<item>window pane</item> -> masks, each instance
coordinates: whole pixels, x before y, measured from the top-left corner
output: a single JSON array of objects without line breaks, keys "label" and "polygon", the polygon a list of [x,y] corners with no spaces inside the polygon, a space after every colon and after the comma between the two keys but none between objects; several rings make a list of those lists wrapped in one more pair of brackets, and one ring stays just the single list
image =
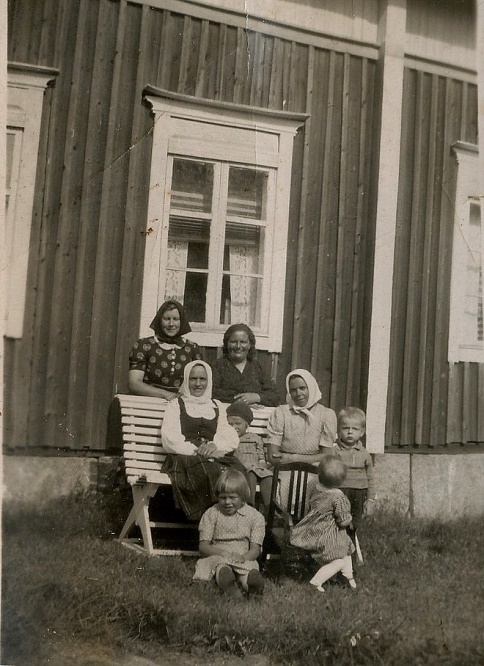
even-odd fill
[{"label": "window pane", "polygon": [[265,214],[264,205],[266,197],[267,183],[267,173],[251,169],[235,167],[230,167],[229,174],[227,214],[234,216],[250,218],[260,220],[265,218]]},{"label": "window pane", "polygon": [[171,298],[182,302],[187,310],[190,321],[203,323],[206,319],[206,293],[207,287],[210,226],[209,221],[177,217],[170,217],[168,241],[168,264],[166,274],[165,300]]},{"label": "window pane", "polygon": [[258,327],[262,324],[260,320],[263,280],[262,282],[265,228],[245,224],[227,223],[226,228],[224,255],[224,271],[222,287],[222,299],[220,317],[220,323],[227,324],[244,322],[251,326]]},{"label": "window pane", "polygon": [[14,155],[14,151],[16,135],[15,133],[8,131],[6,136],[7,140],[6,149],[7,154],[6,173],[6,189],[9,190],[11,186],[12,174],[12,170]]},{"label": "window pane", "polygon": [[261,326],[261,299],[262,279],[258,278],[223,275],[222,296],[220,319],[220,324],[229,325],[233,323],[245,323],[250,326],[256,328]]},{"label": "window pane", "polygon": [[171,207],[184,210],[209,213],[212,209],[213,175],[213,165],[209,163],[199,162],[175,158],[173,161],[173,169],[171,195]]},{"label": "window pane", "polygon": [[[210,222],[206,220],[199,220],[187,218],[175,217],[170,217],[168,240],[168,266],[171,268],[175,267],[180,268],[195,268],[208,270],[208,264],[210,233]],[[177,247],[179,252],[183,246],[186,252],[183,263],[181,265],[179,258],[172,249]]]},{"label": "window pane", "polygon": [[472,345],[483,341],[483,299],[482,276],[481,233],[481,214],[480,205],[471,203],[468,232],[466,236],[467,250],[466,277],[466,294],[464,323],[465,337],[464,336],[465,344]]}]

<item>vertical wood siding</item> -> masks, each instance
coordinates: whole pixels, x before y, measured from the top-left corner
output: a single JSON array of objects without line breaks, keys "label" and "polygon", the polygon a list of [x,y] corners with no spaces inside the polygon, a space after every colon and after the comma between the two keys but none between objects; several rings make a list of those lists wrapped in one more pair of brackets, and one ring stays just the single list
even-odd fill
[{"label": "vertical wood siding", "polygon": [[387,422],[387,446],[427,446],[434,447],[456,443],[462,444],[484,442],[484,427],[478,404],[483,394],[483,367],[474,363],[449,364],[447,359],[448,347],[450,276],[454,217],[455,161],[451,154],[451,146],[457,139],[474,143],[477,139],[476,86],[407,68],[404,80],[404,104],[393,300],[390,380]]},{"label": "vertical wood siding", "polygon": [[[142,89],[148,84],[199,97],[310,114],[306,128],[295,139],[291,198],[283,352],[278,360],[278,383],[282,389],[286,372],[298,365],[312,370],[321,384],[324,400],[336,410],[348,402],[365,406],[373,256],[375,168],[375,63],[363,57],[329,50],[120,0],[16,0],[9,4],[9,60],[56,67],[60,70],[55,86],[46,91],[34,209],[24,338],[6,341],[7,412],[5,441],[13,451],[39,449],[97,452],[104,450],[108,407],[115,390],[127,390],[127,352],[138,335],[152,138],[150,110],[142,102]],[[263,363],[269,365],[271,356],[261,353]]]}]

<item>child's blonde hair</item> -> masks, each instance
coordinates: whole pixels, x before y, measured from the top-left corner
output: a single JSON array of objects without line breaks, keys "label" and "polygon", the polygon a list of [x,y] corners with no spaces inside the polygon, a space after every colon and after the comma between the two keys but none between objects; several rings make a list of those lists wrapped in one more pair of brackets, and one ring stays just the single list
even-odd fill
[{"label": "child's blonde hair", "polygon": [[340,410],[338,417],[338,426],[343,418],[348,418],[358,420],[364,428],[366,425],[366,415],[364,411],[357,407],[347,406]]},{"label": "child's blonde hair", "polygon": [[221,474],[216,483],[215,490],[215,494],[217,497],[221,494],[225,493],[230,494],[235,494],[245,502],[249,502],[251,495],[250,488],[247,480],[244,474],[237,470],[228,469]]},{"label": "child's blonde hair", "polygon": [[318,471],[318,477],[321,484],[328,488],[338,488],[343,482],[347,473],[347,467],[337,455],[326,455],[320,463]]}]

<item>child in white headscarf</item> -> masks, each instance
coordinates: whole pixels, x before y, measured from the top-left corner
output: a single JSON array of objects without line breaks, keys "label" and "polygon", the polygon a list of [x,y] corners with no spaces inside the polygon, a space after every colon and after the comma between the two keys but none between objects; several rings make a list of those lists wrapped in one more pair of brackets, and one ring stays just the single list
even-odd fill
[{"label": "child in white headscarf", "polygon": [[197,360],[187,364],[184,370],[184,380],[180,390],[180,397],[167,405],[161,431],[163,446],[168,455],[161,469],[170,476],[176,503],[184,511],[188,518],[198,519],[204,511],[216,501],[215,484],[222,470],[232,466],[245,473],[245,468],[233,454],[238,445],[238,435],[228,423],[225,408],[219,401],[211,399],[212,375],[210,367],[207,363]]}]

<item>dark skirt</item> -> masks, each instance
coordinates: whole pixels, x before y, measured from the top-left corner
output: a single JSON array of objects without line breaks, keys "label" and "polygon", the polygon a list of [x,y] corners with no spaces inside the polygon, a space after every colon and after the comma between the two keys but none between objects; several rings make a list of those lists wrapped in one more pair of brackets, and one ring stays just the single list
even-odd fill
[{"label": "dark skirt", "polygon": [[208,460],[197,455],[182,455],[168,454],[162,466],[162,471],[170,476],[176,506],[182,509],[189,520],[198,520],[205,511],[217,501],[215,490],[216,483],[221,473],[228,468],[240,470],[247,477],[247,472],[244,466],[233,454],[228,454],[216,460]]}]

